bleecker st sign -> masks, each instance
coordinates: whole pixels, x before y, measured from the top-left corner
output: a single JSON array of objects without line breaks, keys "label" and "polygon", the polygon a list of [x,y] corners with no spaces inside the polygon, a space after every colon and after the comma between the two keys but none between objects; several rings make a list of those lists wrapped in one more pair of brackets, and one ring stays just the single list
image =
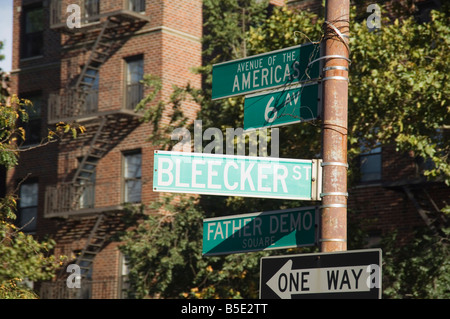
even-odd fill
[{"label": "bleecker st sign", "polygon": [[319,63],[315,63],[308,67],[308,63],[318,58],[320,53],[319,44],[308,43],[306,44],[282,49],[245,58],[225,62],[213,65],[212,76],[213,76],[212,95],[212,99],[218,99],[233,96],[244,95],[249,93],[263,90],[317,79],[319,75]]},{"label": "bleecker st sign", "polygon": [[318,181],[320,172],[318,160],[302,160],[267,157],[239,156],[215,154],[160,151],[155,151],[154,160],[153,190],[159,192],[191,193],[200,194],[271,198],[305,200],[316,200],[320,191],[317,187],[322,184]]}]

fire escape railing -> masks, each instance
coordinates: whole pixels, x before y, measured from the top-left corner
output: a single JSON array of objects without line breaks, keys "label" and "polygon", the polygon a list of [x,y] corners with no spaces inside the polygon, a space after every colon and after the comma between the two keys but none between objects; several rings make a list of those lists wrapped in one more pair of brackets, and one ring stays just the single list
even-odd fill
[{"label": "fire escape railing", "polygon": [[[50,24],[51,28],[67,27],[67,19],[72,17],[71,15],[75,13],[75,11],[70,11],[74,8],[79,8],[80,12],[80,20],[82,26],[98,21],[102,16],[106,16],[110,13],[121,11],[125,11],[137,13],[145,12],[145,0],[121,0],[111,1],[89,0],[51,0],[50,5]],[[69,5],[73,5],[70,8]]]}]

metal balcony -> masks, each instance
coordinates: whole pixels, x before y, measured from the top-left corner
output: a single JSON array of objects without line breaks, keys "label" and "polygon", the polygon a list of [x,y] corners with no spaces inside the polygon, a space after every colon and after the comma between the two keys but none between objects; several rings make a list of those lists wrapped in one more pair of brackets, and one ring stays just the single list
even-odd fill
[{"label": "metal balcony", "polygon": [[[145,0],[113,0],[109,1],[91,0],[51,0],[50,5],[50,27],[53,29],[70,32],[74,32],[83,31],[87,28],[93,28],[102,18],[115,17],[120,20],[125,20],[138,22],[140,21],[149,22],[149,17],[145,16]],[[67,22],[73,18],[75,11],[71,11],[73,6],[69,8],[69,5],[76,5],[80,12],[80,28],[70,28]]]},{"label": "metal balcony", "polygon": [[85,210],[94,208],[95,196],[95,185],[91,183],[84,184],[65,183],[54,186],[47,186],[45,194],[45,206],[44,217],[48,218],[55,217],[60,217],[65,215],[69,215],[74,212],[81,210]]},{"label": "metal balcony", "polygon": [[[119,211],[123,211],[123,205],[99,206],[95,206],[95,184],[92,183],[83,185],[71,183],[64,183],[53,186],[46,186],[45,195],[44,218],[54,218],[56,217],[65,218],[73,216],[91,216],[99,213]],[[81,197],[79,194],[81,191]]]},{"label": "metal balcony", "polygon": [[54,124],[61,121],[66,122],[76,120],[80,121],[84,119],[102,116],[112,114],[125,114],[139,117],[141,114],[134,111],[136,106],[144,96],[143,93],[143,84],[139,83],[127,85],[124,89],[125,95],[122,103],[118,102],[122,100],[118,95],[116,89],[110,85],[101,85],[100,88],[79,90],[73,89],[63,89],[49,94],[48,105],[48,124]]}]

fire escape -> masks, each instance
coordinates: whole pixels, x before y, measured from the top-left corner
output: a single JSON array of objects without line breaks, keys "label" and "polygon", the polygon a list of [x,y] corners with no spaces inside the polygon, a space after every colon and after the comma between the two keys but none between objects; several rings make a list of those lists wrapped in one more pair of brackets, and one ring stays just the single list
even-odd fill
[{"label": "fire escape", "polygon": [[450,225],[448,218],[441,210],[436,202],[433,198],[433,194],[431,190],[438,185],[442,185],[444,183],[440,180],[428,181],[423,173],[427,166],[433,165],[426,161],[424,162],[422,158],[416,158],[415,167],[416,172],[414,176],[408,179],[402,179],[395,181],[383,183],[383,186],[390,189],[398,191],[404,194],[404,198],[413,205],[414,208],[425,224],[431,231],[437,235],[445,236],[443,229],[448,228]]},{"label": "fire escape", "polygon": [[417,183],[419,184],[400,185],[401,188],[408,198],[412,203],[416,210],[430,230],[437,234],[441,234],[442,230],[443,229],[449,226],[449,222],[446,216],[439,208],[427,190],[426,183]]},{"label": "fire escape", "polygon": [[[49,218],[77,218],[81,216],[90,218],[91,229],[84,246],[77,258],[75,263],[80,266],[82,279],[87,276],[95,257],[106,241],[105,226],[106,212],[112,211],[118,207],[96,207],[93,196],[95,187],[95,171],[99,162],[126,132],[125,127],[135,126],[139,121],[139,115],[133,109],[142,97],[142,87],[134,88],[119,109],[99,110],[99,72],[106,61],[126,42],[122,40],[142,28],[150,20],[145,14],[145,0],[121,0],[102,2],[102,8],[99,0],[50,0],[50,27],[60,32],[65,42],[65,47],[75,44],[85,43],[89,52],[80,73],[66,80],[67,86],[49,95],[48,108],[48,124],[54,124],[60,122],[78,122],[88,129],[78,141],[62,140],[61,144],[79,143],[83,140],[83,154],[76,169],[69,174],[66,180],[55,185],[47,187],[46,192],[44,217]],[[77,4],[81,10],[81,27],[68,28],[66,20],[69,15],[66,9],[69,4]]]}]

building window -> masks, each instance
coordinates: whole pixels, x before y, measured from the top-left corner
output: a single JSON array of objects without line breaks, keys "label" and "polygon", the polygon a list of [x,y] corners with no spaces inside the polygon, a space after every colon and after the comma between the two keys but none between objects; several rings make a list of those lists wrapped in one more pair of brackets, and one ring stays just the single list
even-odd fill
[{"label": "building window", "polygon": [[36,56],[39,56],[43,54],[43,43],[44,17],[43,13],[44,13],[42,5],[38,6],[24,7],[23,16],[23,22],[22,27],[23,31],[23,35],[21,43],[21,58],[28,58]]},{"label": "building window", "polygon": [[82,83],[84,83],[83,89],[84,97],[84,102],[83,107],[82,114],[90,114],[94,113],[98,111],[98,105],[99,83],[99,72],[95,70],[91,69],[87,69],[85,75],[82,80]]},{"label": "building window", "polygon": [[120,261],[120,268],[119,272],[120,272],[119,294],[119,298],[122,299],[127,299],[132,297],[132,293],[130,292],[129,275],[130,270],[129,267],[129,263],[127,258],[125,255],[121,254]]},{"label": "building window", "polygon": [[124,156],[124,202],[129,203],[137,203],[141,201],[141,192],[142,186],[141,177],[142,153],[133,152],[135,153],[125,153]]},{"label": "building window", "polygon": [[[83,166],[79,176],[80,176],[80,187],[82,187],[82,191],[81,195],[79,199],[79,208],[81,209],[94,207],[95,203],[95,188],[96,174],[95,170],[96,166],[92,164],[85,163]],[[89,159],[90,163],[96,160]],[[81,157],[79,160],[81,166]]]},{"label": "building window", "polygon": [[142,56],[131,58],[126,60],[126,109],[130,110],[134,110],[136,106],[143,98],[143,84],[139,82],[143,79],[144,71],[144,67],[143,60]]},{"label": "building window", "polygon": [[20,196],[18,214],[18,227],[24,232],[34,232],[36,229],[36,222],[38,210],[38,182],[29,182],[27,183],[22,183],[19,192]]},{"label": "building window", "polygon": [[381,180],[381,169],[382,165],[381,158],[381,147],[377,147],[369,151],[362,153],[360,156],[360,181],[363,182],[377,181]]},{"label": "building window", "polygon": [[28,121],[24,122],[22,120],[19,124],[24,130],[25,134],[25,138],[22,142],[22,146],[26,146],[38,144],[41,142],[41,125],[42,117],[41,119],[42,101],[42,96],[40,93],[38,94],[23,95],[24,99],[31,101],[31,105],[25,106],[28,116]]},{"label": "building window", "polygon": [[84,5],[84,11],[85,23],[93,22],[99,20],[100,8],[100,0],[85,0]]},{"label": "building window", "polygon": [[145,12],[145,0],[129,0],[129,10],[136,12]]}]

